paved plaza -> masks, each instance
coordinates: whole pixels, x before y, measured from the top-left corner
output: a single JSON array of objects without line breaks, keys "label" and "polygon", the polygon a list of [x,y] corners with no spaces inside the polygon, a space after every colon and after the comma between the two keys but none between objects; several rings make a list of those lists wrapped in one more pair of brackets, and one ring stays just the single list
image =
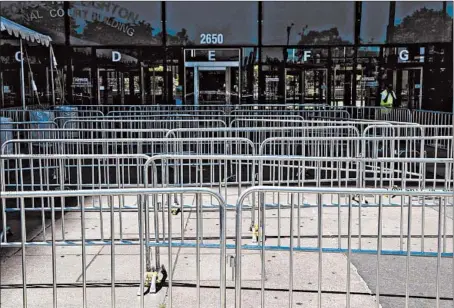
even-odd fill
[{"label": "paved plaza", "polygon": [[[110,246],[86,246],[86,274],[88,307],[110,307],[114,295],[117,307],[139,307],[140,303],[136,285],[139,281],[139,246],[116,245],[113,260]],[[377,255],[353,253],[350,260],[346,253],[327,253],[323,252],[321,273],[322,307],[346,307],[347,273],[350,264],[350,307],[376,307],[377,265]],[[52,247],[28,247],[26,251],[26,270],[28,307],[51,307],[53,298],[52,285]],[[58,289],[57,297],[58,307],[81,307],[83,296],[81,285],[83,281],[81,247],[56,247],[57,284],[67,285]],[[197,282],[196,249],[192,247],[173,247],[172,252],[171,271],[173,287],[172,292],[172,307],[197,307]],[[318,302],[318,276],[319,252],[293,251],[293,307],[316,307]],[[289,251],[267,250],[265,254],[265,307],[287,307],[289,303]],[[435,307],[437,263],[437,257],[411,257],[409,265],[409,281],[410,307]],[[406,289],[406,256],[385,255],[380,257],[380,307],[403,307]],[[22,306],[22,290],[16,284],[22,285],[22,250],[9,248],[2,251],[1,268],[1,285],[10,286],[1,290],[1,308]],[[220,260],[220,250],[215,248],[200,248],[200,307],[215,307],[219,306]],[[243,250],[242,255],[242,307],[259,307],[261,302],[261,259],[259,250]],[[348,208],[323,208],[323,248],[348,248]],[[318,208],[300,208],[300,218],[295,217],[298,209],[294,209],[293,246],[298,247],[318,248]],[[266,246],[288,246],[290,242],[290,208],[282,208],[279,213],[277,209],[266,210]],[[382,250],[400,250],[400,222],[401,208],[383,208]],[[182,225],[186,242],[195,243],[197,227],[197,212],[193,209],[172,216],[172,239],[180,243]],[[361,249],[377,250],[377,239],[372,236],[377,234],[378,208],[361,208]],[[56,222],[56,239],[76,240],[81,238],[81,213],[67,213],[64,217],[64,230],[61,217]],[[438,207],[426,206],[424,214],[425,220],[424,252],[437,252]],[[115,214],[115,238],[138,239],[138,220],[136,212],[122,212],[121,231],[119,215]],[[206,210],[199,228],[203,230],[204,244],[218,243],[219,231],[219,212]],[[453,258],[442,258],[441,263],[439,291],[440,297],[452,298],[453,283],[452,270]],[[85,213],[85,235],[87,240],[101,239],[101,221],[99,213]],[[422,243],[421,234],[421,208],[413,207],[412,212],[412,250],[420,252]],[[164,286],[157,294],[149,294],[144,297],[146,307],[169,307],[168,277]],[[35,241],[44,240],[40,216],[31,214],[27,217],[28,239]],[[235,211],[229,210],[227,214],[226,233],[228,248],[235,247]],[[234,307],[234,282],[233,269],[227,261],[226,272],[227,294],[227,307]],[[244,210],[242,217],[242,244],[253,245],[250,230],[250,211]],[[359,249],[358,231],[359,215],[358,207],[352,210],[352,249]],[[103,212],[103,239],[110,239],[110,212]],[[452,206],[446,210],[446,234],[452,234],[453,223]],[[161,262],[169,269],[168,248],[160,248]],[[11,219],[15,239],[20,236],[19,219]],[[115,293],[110,289],[112,261],[114,261]],[[446,252],[452,252],[452,235],[443,245]],[[236,198],[235,188],[230,188],[228,203],[233,203]],[[403,214],[404,235],[406,234],[408,212],[404,207]],[[46,239],[51,240],[51,220],[47,220]],[[186,205],[195,204],[194,197],[189,196],[184,199]],[[313,203],[316,199],[315,195],[305,195],[307,203]],[[135,205],[137,198],[126,197],[127,205]],[[451,307],[453,302],[441,300],[440,307]],[[33,288],[33,284],[47,284],[48,288]],[[227,259],[235,254],[234,249],[227,249]],[[404,251],[407,245],[405,235],[402,243]],[[266,203],[273,203],[272,197],[268,195]],[[203,197],[204,204],[210,201],[210,197]],[[93,200],[86,199],[86,204],[93,204]],[[339,223],[342,237],[339,243]],[[332,198],[324,195],[324,202]],[[154,220],[153,213],[150,213],[150,221]],[[105,200],[100,203],[107,207]]]}]

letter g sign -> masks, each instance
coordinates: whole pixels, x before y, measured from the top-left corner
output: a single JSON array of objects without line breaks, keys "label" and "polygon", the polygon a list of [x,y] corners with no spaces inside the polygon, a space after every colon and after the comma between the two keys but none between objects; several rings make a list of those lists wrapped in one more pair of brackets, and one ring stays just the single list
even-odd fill
[{"label": "letter g sign", "polygon": [[409,54],[408,50],[403,50],[399,52],[399,58],[403,61],[407,61],[409,58]]}]

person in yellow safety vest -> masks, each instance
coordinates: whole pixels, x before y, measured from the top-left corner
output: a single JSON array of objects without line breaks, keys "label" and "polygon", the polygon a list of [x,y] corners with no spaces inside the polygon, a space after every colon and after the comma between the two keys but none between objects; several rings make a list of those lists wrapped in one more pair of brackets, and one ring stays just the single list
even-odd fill
[{"label": "person in yellow safety vest", "polygon": [[380,106],[383,107],[388,108],[392,108],[393,106],[394,100],[397,100],[395,92],[392,89],[392,85],[387,85],[384,91],[381,92],[381,99]]}]

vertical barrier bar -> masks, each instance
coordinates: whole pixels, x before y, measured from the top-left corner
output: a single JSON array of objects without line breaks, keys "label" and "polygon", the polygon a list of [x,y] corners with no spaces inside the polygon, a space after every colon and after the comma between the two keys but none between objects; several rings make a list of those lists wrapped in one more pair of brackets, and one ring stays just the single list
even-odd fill
[{"label": "vertical barrier bar", "polygon": [[[196,302],[197,308],[200,308],[200,294],[201,296],[200,289],[200,249],[201,233],[200,235],[201,229],[200,220],[204,218],[201,217],[201,209],[200,194],[197,193],[195,197],[196,197],[196,214],[197,212],[196,219],[196,297],[197,295]],[[170,208],[170,204],[169,202],[169,206]],[[170,234],[169,232],[169,236],[170,238]]]},{"label": "vertical barrier bar", "polygon": [[[293,233],[294,215],[294,211],[293,202],[291,202],[290,209],[290,236],[289,241],[290,239],[289,248],[289,308],[293,308],[293,274],[294,276],[293,269],[294,265],[293,264]],[[291,193],[291,199],[293,199],[293,193]]]},{"label": "vertical barrier bar", "polygon": [[53,291],[53,308],[57,308],[57,278],[56,257],[56,243],[55,222],[55,204],[54,202],[55,198],[50,198],[51,204],[51,222],[52,244],[52,271],[53,285],[52,283]]},{"label": "vertical barrier bar", "polygon": [[317,195],[318,218],[318,228],[317,226],[318,232],[318,308],[322,308],[322,263],[323,259],[322,255],[323,243],[323,229],[322,231],[323,223],[323,219],[322,215],[323,209],[322,196],[319,192]]},{"label": "vertical barrier bar", "polygon": [[26,254],[25,250],[26,236],[26,230],[25,209],[25,202],[23,197],[21,197],[20,200],[20,207],[21,215],[20,213],[21,227],[21,238],[22,244],[21,242],[22,256],[22,277],[23,307],[26,308],[28,307],[27,293],[26,262]]},{"label": "vertical barrier bar", "polygon": [[[172,234],[171,230],[172,226],[172,222],[170,209],[170,205],[171,199],[170,195],[167,195],[167,201],[169,205],[168,208],[168,225],[167,223],[168,231],[168,238],[167,236],[168,244],[168,258],[169,274],[168,295],[169,308],[173,308],[173,268],[172,264],[173,260],[172,255]],[[199,260],[196,261],[199,262]]]},{"label": "vertical barrier bar", "polygon": [[[348,242],[347,247],[348,245],[347,264],[347,278],[346,307],[349,308],[351,307],[351,300],[350,296],[351,286],[351,255],[352,251],[351,246],[352,234],[352,198],[351,194],[349,194],[348,199]],[[360,200],[363,198],[359,198]],[[340,219],[339,222],[340,224]]]},{"label": "vertical barrier bar", "polygon": [[[376,308],[380,308],[380,259],[382,247],[382,204],[383,206],[382,199],[382,195],[380,195],[379,198],[378,219],[378,224],[377,251],[377,267],[376,288]],[[383,165],[382,163],[382,167],[383,169]]]}]

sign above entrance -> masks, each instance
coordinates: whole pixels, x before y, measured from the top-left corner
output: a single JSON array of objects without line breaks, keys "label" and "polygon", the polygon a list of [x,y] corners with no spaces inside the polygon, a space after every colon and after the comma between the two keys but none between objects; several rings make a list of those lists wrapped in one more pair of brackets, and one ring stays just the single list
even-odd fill
[{"label": "sign above entrance", "polygon": [[226,62],[231,62],[229,61],[239,62],[240,58],[240,49],[186,49],[185,52],[185,62],[219,62],[217,61]]}]

